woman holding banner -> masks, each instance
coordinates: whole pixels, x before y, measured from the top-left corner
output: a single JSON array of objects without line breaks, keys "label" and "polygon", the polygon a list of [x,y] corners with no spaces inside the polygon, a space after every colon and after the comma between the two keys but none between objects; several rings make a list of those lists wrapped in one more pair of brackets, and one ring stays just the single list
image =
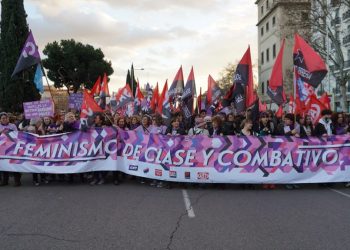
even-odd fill
[{"label": "woman holding banner", "polygon": [[150,134],[151,127],[150,129],[151,123],[151,117],[147,115],[143,115],[142,119],[141,120],[141,125],[136,128],[135,131],[141,132],[145,134]]},{"label": "woman holding banner", "polygon": [[186,135],[186,133],[184,129],[180,127],[180,118],[176,116],[171,120],[171,125],[167,128],[166,133],[166,135],[170,135],[174,136],[181,135]]},{"label": "woman holding banner", "polygon": [[[7,130],[13,131],[17,131],[18,130],[15,124],[10,123],[8,114],[4,112],[0,113],[0,133],[2,133]],[[3,186],[7,186],[9,181],[9,177],[11,173],[12,174],[14,178],[14,186],[19,187],[17,186],[21,186],[21,174],[16,172],[0,172],[0,173],[2,176],[0,185]]]},{"label": "woman holding banner", "polygon": [[221,127],[222,121],[222,120],[219,116],[215,116],[214,118],[213,116],[211,123],[211,127],[209,129],[209,135],[212,136],[221,136],[223,135],[222,130],[222,125]]}]

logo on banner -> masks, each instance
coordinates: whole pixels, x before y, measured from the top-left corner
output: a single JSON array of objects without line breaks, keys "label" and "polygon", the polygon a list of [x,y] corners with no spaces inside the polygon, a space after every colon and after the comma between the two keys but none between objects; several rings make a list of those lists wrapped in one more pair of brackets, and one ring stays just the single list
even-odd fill
[{"label": "logo on banner", "polygon": [[138,171],[138,166],[134,165],[129,165],[129,170],[132,171]]},{"label": "logo on banner", "polygon": [[198,172],[197,175],[197,179],[200,180],[208,180],[209,178],[209,173],[207,172]]},{"label": "logo on banner", "polygon": [[189,172],[185,172],[185,179],[191,179],[191,173]]},{"label": "logo on banner", "polygon": [[177,172],[175,171],[170,171],[169,173],[169,177],[172,178],[177,178]]},{"label": "logo on banner", "polygon": [[146,174],[147,173],[149,173],[149,168],[147,168],[142,171]]},{"label": "logo on banner", "polygon": [[235,100],[236,103],[239,103],[244,101],[244,97],[240,94],[239,96],[238,94]]},{"label": "logo on banner", "polygon": [[309,111],[309,115],[310,115],[313,121],[317,121],[317,120],[321,115],[321,107],[319,105],[315,104],[311,104],[311,107]]},{"label": "logo on banner", "polygon": [[155,172],[155,176],[161,177],[162,175],[162,170],[156,169]]},{"label": "logo on banner", "polygon": [[238,73],[234,75],[234,81],[242,81],[242,77],[241,74]]}]

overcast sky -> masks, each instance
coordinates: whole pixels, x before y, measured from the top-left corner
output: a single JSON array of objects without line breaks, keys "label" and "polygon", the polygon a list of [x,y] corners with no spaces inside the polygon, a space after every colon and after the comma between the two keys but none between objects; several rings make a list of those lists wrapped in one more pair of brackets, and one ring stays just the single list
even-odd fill
[{"label": "overcast sky", "polygon": [[52,41],[71,38],[101,48],[107,59],[112,61],[114,73],[111,77],[110,89],[116,90],[125,84],[126,73],[133,61],[135,68],[144,68],[144,71],[135,71],[142,85],[149,81],[153,86],[157,81],[162,86],[167,78],[171,83],[179,67],[183,65],[185,82],[193,64],[197,87],[202,86],[206,89],[208,73],[216,79],[220,72],[229,62],[237,62],[243,55],[248,46],[251,46],[253,63],[257,63],[257,13],[254,1],[250,0],[90,0],[25,0],[25,6],[28,16],[27,20],[33,32],[41,51],[47,43]]}]

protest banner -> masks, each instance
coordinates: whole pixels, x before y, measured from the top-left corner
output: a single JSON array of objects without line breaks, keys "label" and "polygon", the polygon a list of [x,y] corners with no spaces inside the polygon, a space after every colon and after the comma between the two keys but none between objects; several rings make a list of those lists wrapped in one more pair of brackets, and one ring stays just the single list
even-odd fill
[{"label": "protest banner", "polygon": [[69,95],[68,104],[68,108],[71,109],[80,110],[82,105],[83,99],[83,93],[73,93]]},{"label": "protest banner", "polygon": [[57,174],[64,173],[76,173],[105,170],[107,171],[116,170],[116,161],[117,142],[116,137],[117,133],[114,128],[106,128],[92,130],[88,132],[80,132],[61,134],[49,136],[37,136],[23,132],[11,131],[5,131],[0,136],[0,171],[30,172],[31,173],[53,173]]},{"label": "protest banner", "polygon": [[117,158],[119,170],[129,174],[154,179],[184,182],[215,183],[305,183],[344,182],[350,180],[350,143],[348,143],[349,135],[322,138],[312,137],[304,139],[292,137],[275,137],[267,136],[263,137],[229,136],[210,138],[206,136],[178,136],[174,137],[154,134],[147,135],[131,131],[124,131],[119,133],[118,158]]},{"label": "protest banner", "polygon": [[31,102],[27,102],[23,103],[25,118],[28,119],[34,119],[41,118],[46,116],[50,116],[53,117],[54,115],[54,105],[51,99],[48,99],[44,100]]},{"label": "protest banner", "polygon": [[235,136],[215,137],[211,138],[206,136],[168,136],[130,131],[118,131],[111,127],[74,133],[40,137],[21,132],[7,131],[0,135],[0,171],[9,171],[35,173],[76,173],[96,171],[121,171],[131,175],[160,180],[179,182],[210,183],[312,183],[345,182],[350,181],[350,149],[349,136],[335,136],[324,138],[311,137],[306,139],[290,137],[257,137]]}]

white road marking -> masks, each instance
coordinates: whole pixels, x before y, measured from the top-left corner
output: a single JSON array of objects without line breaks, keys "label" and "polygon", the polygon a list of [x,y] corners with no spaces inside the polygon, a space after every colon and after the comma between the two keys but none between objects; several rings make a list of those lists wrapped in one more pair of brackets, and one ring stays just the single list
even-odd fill
[{"label": "white road marking", "polygon": [[190,218],[194,218],[195,216],[195,214],[192,206],[191,203],[187,190],[184,190],[183,188],[182,193],[183,193],[183,197],[187,213],[188,213],[188,217]]},{"label": "white road marking", "polygon": [[345,193],[335,189],[329,189],[332,191],[344,196],[348,198],[350,198],[350,194]]}]

